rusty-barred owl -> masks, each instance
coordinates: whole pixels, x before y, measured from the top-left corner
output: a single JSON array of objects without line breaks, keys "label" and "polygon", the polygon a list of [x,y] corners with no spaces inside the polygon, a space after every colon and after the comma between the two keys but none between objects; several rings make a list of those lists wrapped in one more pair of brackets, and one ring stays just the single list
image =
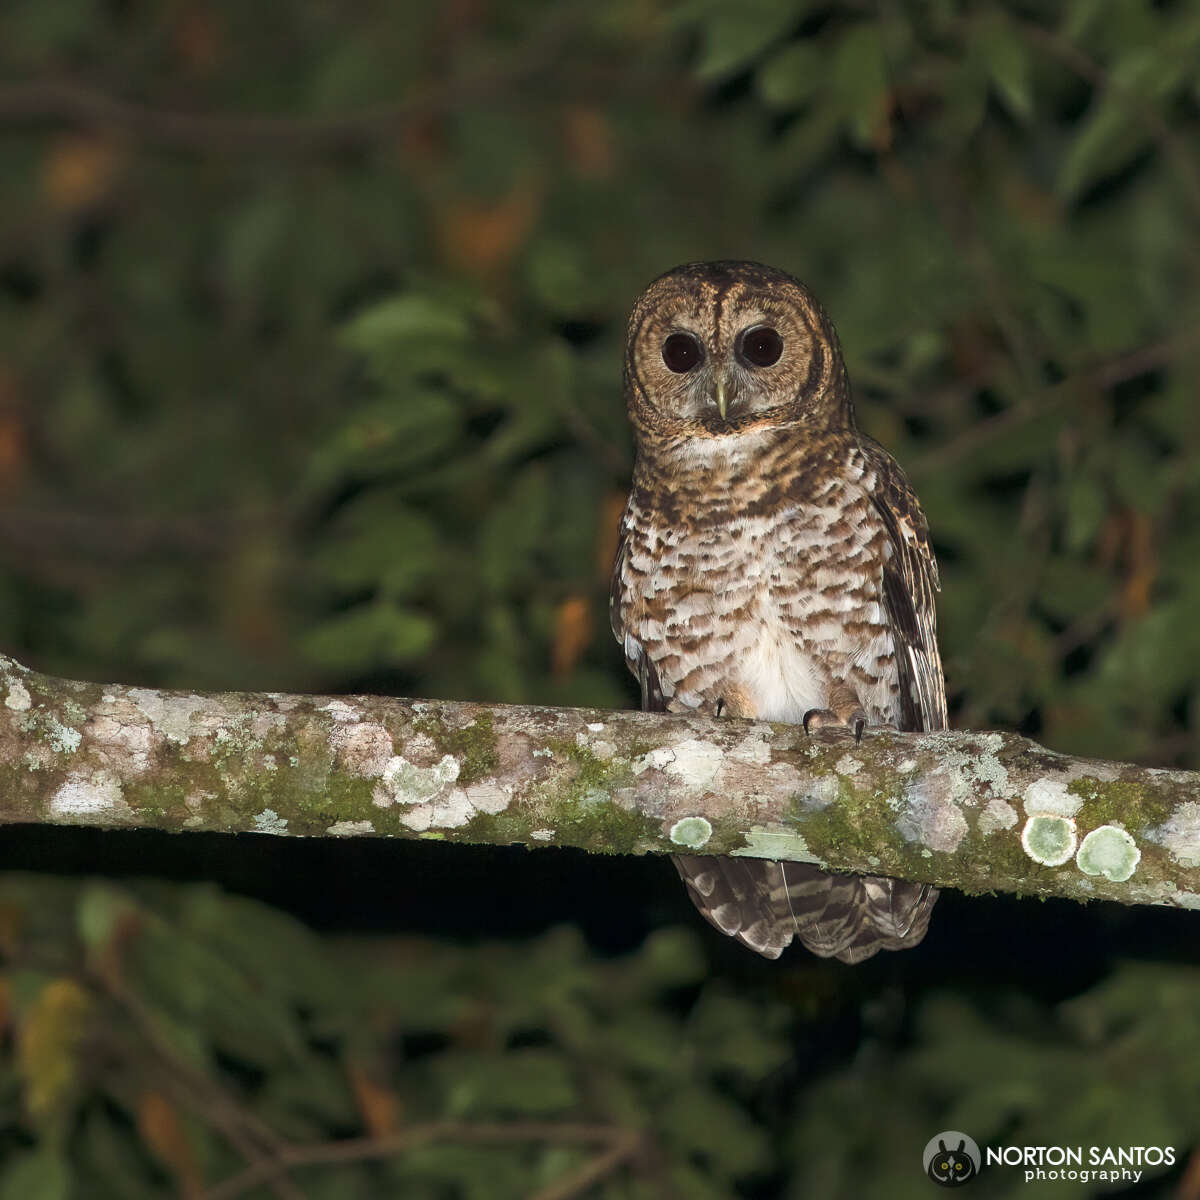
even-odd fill
[{"label": "rusty-barred owl", "polygon": [[[781,271],[743,261],[683,265],[651,283],[630,315],[624,388],[638,448],[632,490],[622,523],[612,586],[611,624],[650,711],[707,713],[815,725],[889,725],[904,730],[944,729],[947,709],[935,628],[936,565],[919,502],[892,456],[856,429],[849,385],[837,337],[825,312],[805,286]],[[927,886],[879,877],[831,874],[809,864],[681,855],[674,860],[696,906],[715,927],[768,957],[777,957],[794,936],[816,954],[857,962],[880,950],[915,945],[924,936],[937,892]]]}]

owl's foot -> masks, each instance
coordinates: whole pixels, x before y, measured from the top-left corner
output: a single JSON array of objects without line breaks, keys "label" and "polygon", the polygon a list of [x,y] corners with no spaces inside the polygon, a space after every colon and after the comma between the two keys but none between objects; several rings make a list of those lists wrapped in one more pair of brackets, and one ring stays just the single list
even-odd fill
[{"label": "owl's foot", "polygon": [[803,716],[803,726],[806,733],[811,733],[813,729],[830,728],[848,728],[853,730],[856,743],[860,742],[869,722],[868,715],[857,705],[843,709],[811,709]]}]

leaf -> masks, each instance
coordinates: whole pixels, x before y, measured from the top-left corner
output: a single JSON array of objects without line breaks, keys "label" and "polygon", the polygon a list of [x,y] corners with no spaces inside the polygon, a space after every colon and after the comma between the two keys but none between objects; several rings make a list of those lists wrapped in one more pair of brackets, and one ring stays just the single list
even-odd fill
[{"label": "leaf", "polygon": [[45,1143],[36,1150],[9,1157],[0,1176],[0,1200],[70,1200],[72,1192],[72,1173],[59,1148],[51,1143]]},{"label": "leaf", "polygon": [[787,1063],[792,1051],[784,1034],[783,1013],[780,1009],[767,1010],[710,986],[702,995],[688,1021],[689,1036],[699,1058],[712,1068],[755,1081],[764,1078]]},{"label": "leaf", "polygon": [[423,614],[402,609],[385,599],[356,606],[344,613],[323,621],[301,636],[300,645],[305,655],[316,665],[348,672],[407,663],[427,652],[437,636],[437,626],[431,618]]},{"label": "leaf", "polygon": [[367,354],[399,341],[438,339],[460,341],[466,338],[470,330],[469,321],[462,310],[448,302],[427,294],[411,293],[393,297],[373,306],[346,323],[341,330],[340,339],[348,348]]},{"label": "leaf", "polygon": [[1107,94],[1100,100],[1067,151],[1059,171],[1056,186],[1057,193],[1065,199],[1073,199],[1104,174],[1114,171],[1130,158],[1150,144],[1149,134],[1130,111],[1128,98]]},{"label": "leaf", "polygon": [[701,46],[695,67],[696,74],[703,80],[717,80],[741,70],[800,19],[807,5],[800,0],[745,0],[737,5],[728,5],[719,1],[694,3],[678,10],[676,17],[681,24],[694,24],[701,32]]},{"label": "leaf", "polygon": [[395,1090],[376,1079],[369,1066],[352,1061],[345,1068],[366,1130],[372,1137],[383,1137],[396,1131],[399,1122],[402,1107]]},{"label": "leaf", "polygon": [[707,972],[707,964],[696,931],[690,928],[667,928],[651,932],[630,964],[630,968],[637,978],[656,990],[688,986],[702,980]]},{"label": "leaf", "polygon": [[1034,110],[1032,83],[1032,55],[1027,43],[1000,12],[991,12],[984,18],[973,42],[984,59],[992,84],[1001,99],[1013,114],[1024,121],[1032,118]]},{"label": "leaf", "polygon": [[566,1111],[577,1101],[576,1087],[564,1059],[545,1051],[530,1049],[498,1054],[462,1051],[449,1052],[438,1057],[435,1072],[439,1078],[447,1113],[456,1117],[484,1115],[552,1115]]},{"label": "leaf", "polygon": [[764,1169],[770,1161],[769,1146],[763,1130],[751,1121],[746,1111],[708,1088],[694,1086],[676,1092],[668,1098],[658,1113],[657,1122],[665,1138],[688,1154],[700,1156],[714,1173],[721,1177],[733,1179]]},{"label": "leaf", "polygon": [[988,97],[988,75],[976,58],[969,54],[951,66],[942,96],[943,109],[936,126],[941,139],[950,146],[958,147],[970,142],[985,119]]},{"label": "leaf", "polygon": [[581,657],[591,643],[593,631],[590,597],[580,594],[575,594],[564,599],[556,610],[554,634],[552,648],[552,669],[556,675],[568,675],[574,670]]},{"label": "leaf", "polygon": [[1067,152],[1056,182],[1059,194],[1072,199],[1105,175],[1115,172],[1154,141],[1155,117],[1165,124],[1164,108],[1172,95],[1193,78],[1196,53],[1200,47],[1200,26],[1185,27],[1180,37],[1166,36],[1159,45],[1134,45],[1112,66],[1107,86],[1097,95],[1082,129]]},{"label": "leaf", "polygon": [[756,77],[757,88],[765,103],[772,107],[789,109],[798,107],[808,101],[824,83],[827,56],[813,39],[807,39],[789,44],[769,59],[759,70]]},{"label": "leaf", "polygon": [[1066,540],[1069,549],[1077,551],[1088,545],[1098,532],[1109,508],[1107,495],[1094,478],[1084,473],[1075,473],[1066,490]]},{"label": "leaf", "polygon": [[834,51],[831,72],[831,102],[847,124],[852,140],[865,149],[876,148],[887,127],[889,82],[887,64],[881,32],[876,23],[864,22],[855,26],[841,38]]},{"label": "leaf", "polygon": [[503,591],[521,576],[531,576],[535,569],[531,560],[541,541],[551,517],[552,501],[548,480],[543,470],[533,467],[524,470],[511,483],[507,493],[480,524],[478,535],[479,570],[483,583],[492,591]]},{"label": "leaf", "polygon": [[1111,6],[1111,0],[1070,0],[1067,8],[1066,19],[1063,29],[1064,36],[1072,41],[1078,41]]},{"label": "leaf", "polygon": [[32,1008],[24,1014],[20,1024],[16,1060],[24,1088],[25,1107],[34,1123],[42,1124],[61,1116],[77,1091],[81,1066],[79,1054],[93,1006],[92,997],[71,978],[56,978],[48,981],[41,989]]},{"label": "leaf", "polygon": [[315,575],[349,592],[376,591],[390,600],[401,599],[438,569],[444,555],[443,538],[432,521],[397,497],[394,489],[372,488],[346,505],[322,533],[322,543],[311,560]]},{"label": "leaf", "polygon": [[48,206],[59,213],[77,214],[95,206],[105,199],[114,186],[122,163],[117,144],[106,137],[91,135],[67,135],[57,140],[48,152],[42,168],[42,194]]},{"label": "leaf", "polygon": [[138,1098],[136,1111],[138,1132],[142,1140],[173,1175],[181,1194],[186,1195],[200,1192],[203,1184],[203,1178],[191,1143],[179,1114],[176,1109],[161,1092],[147,1091]]},{"label": "leaf", "polygon": [[310,465],[311,488],[327,488],[334,481],[347,475],[372,477],[407,472],[418,473],[433,466],[460,433],[460,415],[450,398],[442,391],[408,381],[384,398],[365,403],[348,417],[326,444],[317,448]]},{"label": "leaf", "polygon": [[133,899],[119,889],[107,884],[99,883],[87,886],[81,891],[77,908],[77,922],[79,934],[84,944],[93,954],[100,956],[113,949],[119,935],[137,919],[138,909]]}]

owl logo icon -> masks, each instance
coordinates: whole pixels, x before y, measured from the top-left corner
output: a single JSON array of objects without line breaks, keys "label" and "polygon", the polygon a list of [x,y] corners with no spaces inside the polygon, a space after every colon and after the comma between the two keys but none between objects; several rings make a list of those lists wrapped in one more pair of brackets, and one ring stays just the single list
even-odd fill
[{"label": "owl logo icon", "polygon": [[927,1143],[923,1155],[923,1166],[926,1174],[934,1183],[944,1187],[959,1187],[976,1177],[979,1171],[982,1157],[977,1143],[969,1136],[959,1131],[945,1131],[936,1135]]}]

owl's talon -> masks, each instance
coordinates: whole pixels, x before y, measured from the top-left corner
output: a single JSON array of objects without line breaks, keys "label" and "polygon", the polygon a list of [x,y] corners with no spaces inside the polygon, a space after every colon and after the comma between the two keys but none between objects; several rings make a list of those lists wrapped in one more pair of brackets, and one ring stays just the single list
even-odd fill
[{"label": "owl's talon", "polygon": [[833,726],[839,726],[843,723],[832,710],[815,708],[807,711],[802,718],[803,727],[806,734],[811,734],[812,730]]},{"label": "owl's talon", "polygon": [[832,709],[812,709],[805,713],[802,722],[806,734],[811,734],[813,729],[832,728],[852,729],[856,743],[860,743],[865,730],[870,723],[867,714],[860,708],[856,707],[842,714]]}]

